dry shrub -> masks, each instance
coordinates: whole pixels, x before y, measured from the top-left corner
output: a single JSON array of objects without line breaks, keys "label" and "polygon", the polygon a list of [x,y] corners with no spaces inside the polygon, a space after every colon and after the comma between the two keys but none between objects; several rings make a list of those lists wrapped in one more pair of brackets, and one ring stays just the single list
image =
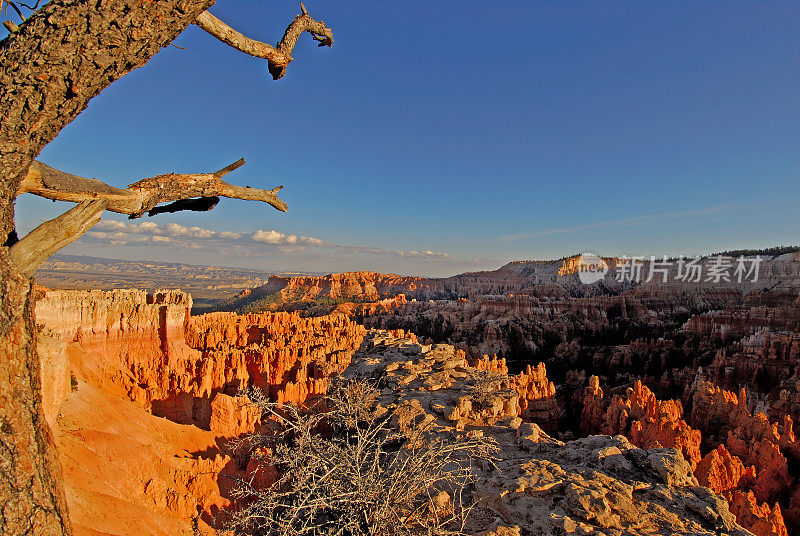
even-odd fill
[{"label": "dry shrub", "polygon": [[508,375],[492,371],[476,371],[474,377],[470,380],[471,384],[468,388],[471,400],[479,406],[488,406],[496,396],[498,391],[502,388],[503,383],[508,381]]},{"label": "dry shrub", "polygon": [[341,536],[460,535],[472,506],[466,498],[473,478],[471,468],[475,459],[490,459],[497,447],[491,439],[462,437],[443,433],[432,433],[428,426],[404,434],[390,426],[390,413],[377,404],[378,392],[374,386],[364,380],[339,380],[332,386],[322,404],[313,411],[269,402],[259,391],[251,390],[247,394],[268,415],[282,425],[282,432],[272,435],[255,435],[244,438],[237,447],[247,449],[254,457],[266,451],[272,454],[260,458],[259,463],[275,465],[279,479],[267,489],[258,489],[248,480],[238,480],[235,493],[241,507],[232,517],[226,528],[238,534],[278,535],[282,536],[331,535]]}]

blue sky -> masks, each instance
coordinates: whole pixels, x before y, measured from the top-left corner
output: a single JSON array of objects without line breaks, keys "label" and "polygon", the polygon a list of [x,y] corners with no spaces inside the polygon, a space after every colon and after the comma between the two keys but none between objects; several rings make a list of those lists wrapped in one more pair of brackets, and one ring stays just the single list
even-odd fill
[{"label": "blue sky", "polygon": [[[192,25],[167,49],[107,89],[39,157],[48,164],[119,186],[166,171],[211,172],[245,156],[247,165],[226,177],[233,183],[266,188],[281,184],[290,211],[284,215],[263,204],[225,199],[210,213],[167,214],[132,222],[109,212],[96,231],[63,251],[71,254],[313,271],[371,270],[441,276],[473,269],[494,269],[508,260],[556,258],[584,250],[610,255],[691,254],[798,242],[800,187],[800,4],[793,2],[339,2],[308,0],[309,13],[334,28],[334,47],[318,49],[308,35],[301,39],[286,78],[273,82],[263,61],[239,54]],[[251,37],[274,43],[299,8],[293,1],[220,0],[210,11]],[[62,212],[68,205],[23,196],[17,203],[17,223],[22,232]]]}]

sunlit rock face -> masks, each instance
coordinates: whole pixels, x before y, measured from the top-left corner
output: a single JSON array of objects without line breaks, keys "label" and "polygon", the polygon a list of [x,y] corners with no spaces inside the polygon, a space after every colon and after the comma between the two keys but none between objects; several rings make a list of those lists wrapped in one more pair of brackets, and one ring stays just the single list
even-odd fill
[{"label": "sunlit rock face", "polygon": [[701,436],[700,432],[691,428],[683,419],[683,409],[681,403],[676,400],[661,401],[645,386],[639,381],[629,388],[624,396],[614,395],[604,412],[596,412],[595,408],[603,405],[603,401],[595,400],[603,397],[603,392],[598,386],[596,377],[593,377],[587,390],[584,417],[597,419],[593,422],[585,421],[582,424],[587,433],[602,433],[610,435],[625,435],[636,445],[643,448],[670,447],[678,449],[694,470],[701,458],[700,450]]},{"label": "sunlit rock face", "polygon": [[307,319],[288,313],[239,316],[228,312],[190,317],[191,297],[180,292],[160,291],[150,295],[141,291],[46,291],[37,304],[37,320],[42,328],[37,347],[42,358],[43,396],[46,417],[52,425],[61,460],[71,517],[77,534],[194,534],[194,526],[208,532],[215,516],[231,505],[230,476],[248,474],[247,460],[234,460],[226,446],[227,440],[256,430],[262,415],[238,393],[242,387],[259,387],[275,401],[301,403],[326,389],[329,376],[346,368],[366,331],[342,314]]},{"label": "sunlit rock face", "polygon": [[[415,335],[400,330],[367,332],[340,313],[311,319],[288,313],[243,316],[221,313],[190,317],[188,296],[176,294],[47,292],[39,306],[49,337],[41,342],[54,358],[66,352],[69,389],[55,389],[51,406],[73,519],[77,534],[191,534],[195,525],[202,532],[232,504],[227,476],[249,476],[254,464],[232,457],[225,441],[257,427],[261,416],[236,393],[241,386],[259,386],[275,400],[300,402],[323,390],[328,377],[335,372],[379,374],[385,383],[381,403],[396,414],[396,426],[409,431],[421,422],[436,423],[442,433],[493,434],[501,447],[504,480],[497,480],[495,471],[480,472],[475,493],[487,499],[490,524],[475,520],[475,531],[536,530],[563,525],[583,532],[616,527],[631,529],[633,534],[656,534],[667,521],[676,533],[702,534],[712,525],[682,505],[702,503],[731,535],[740,532],[725,504],[699,488],[680,452],[639,450],[622,438],[601,437],[566,444],[554,439],[541,428],[556,424],[560,412],[555,397],[556,388],[542,363],[511,375],[504,360],[493,357],[468,358],[464,351],[446,344],[422,345]],[[526,486],[546,492],[541,500],[555,504],[556,519],[543,506],[526,501],[519,485],[524,480]],[[649,472],[660,493],[639,492],[627,479],[637,471]],[[652,508],[661,502],[678,504],[677,510]],[[254,475],[265,486],[274,475]]]},{"label": "sunlit rock face", "polygon": [[[520,401],[523,393],[537,392],[549,399],[552,384],[546,380],[544,366],[531,367],[524,377],[509,375],[503,361],[493,358],[467,359],[462,351],[446,344],[420,345],[382,330],[371,330],[344,375],[351,377],[382,377],[385,386],[378,401],[378,410],[387,414],[399,429],[411,438],[422,431],[430,435],[462,433],[469,437],[492,436],[500,447],[492,462],[472,468],[475,479],[474,497],[479,500],[474,516],[467,520],[466,533],[503,536],[527,534],[716,534],[749,535],[736,521],[725,499],[699,484],[689,463],[676,448],[639,448],[623,436],[595,435],[567,442],[554,439],[537,424],[525,420]],[[646,400],[648,409],[659,404],[642,392],[634,394]]]},{"label": "sunlit rock face", "polygon": [[245,290],[235,297],[228,305],[230,309],[240,309],[268,297],[277,302],[297,302],[327,299],[334,300],[348,300],[356,302],[374,302],[400,294],[429,295],[439,291],[439,285],[433,280],[419,277],[394,275],[365,271],[330,274],[323,276],[308,276],[288,277],[275,275],[270,277],[265,285]]},{"label": "sunlit rock face", "polygon": [[229,310],[240,310],[267,298],[272,303],[288,303],[327,299],[360,302],[373,302],[403,294],[409,300],[444,300],[485,296],[500,296],[517,293],[536,295],[569,296],[589,296],[618,292],[633,285],[617,283],[609,273],[601,285],[587,286],[580,283],[575,270],[565,270],[561,261],[514,261],[494,271],[470,272],[444,278],[429,278],[380,273],[367,271],[336,273],[323,276],[299,276],[295,277],[271,276],[266,284],[243,291],[224,306]]},{"label": "sunlit rock face", "polygon": [[341,314],[312,318],[301,318],[295,313],[270,313],[240,316],[232,313],[212,313],[195,317],[190,316],[191,296],[178,292],[158,292],[150,296],[141,291],[47,291],[37,305],[37,319],[74,356],[73,365],[79,375],[115,395],[122,395],[155,414],[183,424],[197,424],[207,429],[211,413],[211,403],[218,392],[233,396],[244,387],[261,387],[277,400],[299,403],[326,390],[326,377],[344,368],[363,337],[364,329]]},{"label": "sunlit rock face", "polygon": [[648,388],[637,381],[623,396],[605,397],[597,377],[592,377],[584,393],[582,427],[585,433],[624,434],[635,445],[642,448],[671,447],[681,452],[700,483],[726,499],[739,524],[760,536],[787,534],[786,523],[797,524],[798,484],[796,469],[800,448],[794,435],[792,418],[787,415],[779,422],[770,422],[764,413],[753,414],[748,408],[744,389],[738,395],[719,388],[706,381],[694,386],[690,412],[685,414],[678,400],[659,401]]},{"label": "sunlit rock face", "polygon": [[[448,300],[519,296],[554,299],[607,296],[627,292],[640,298],[663,298],[685,293],[694,294],[694,303],[713,303],[720,298],[751,291],[769,289],[780,283],[783,290],[800,286],[800,254],[790,253],[773,258],[766,256],[760,264],[757,280],[753,283],[722,280],[711,288],[706,283],[696,284],[678,279],[678,268],[673,259],[665,276],[659,272],[650,277],[650,260],[643,262],[639,281],[619,276],[619,267],[623,260],[615,257],[598,258],[609,268],[602,278],[594,284],[583,284],[578,276],[580,257],[576,256],[554,261],[512,261],[496,270],[465,273],[443,278],[428,278],[363,271],[338,273],[321,276],[305,276],[295,277],[271,276],[266,284],[243,291],[227,305],[233,311],[268,297],[284,303],[318,300],[323,298],[359,302],[376,301],[404,294],[409,301]],[[706,271],[710,261],[706,258],[700,263]]]}]

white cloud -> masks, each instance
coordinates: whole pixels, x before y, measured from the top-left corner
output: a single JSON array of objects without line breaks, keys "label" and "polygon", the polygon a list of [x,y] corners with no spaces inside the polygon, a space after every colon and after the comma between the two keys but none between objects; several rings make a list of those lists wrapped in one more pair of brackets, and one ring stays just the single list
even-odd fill
[{"label": "white cloud", "polygon": [[162,234],[163,232],[156,223],[147,221],[137,224],[128,224],[126,229],[128,232],[140,234]]},{"label": "white cloud", "polygon": [[258,229],[250,236],[253,241],[271,244],[286,244],[286,235],[273,230],[265,231]]},{"label": "white cloud", "polygon": [[329,248],[334,247],[338,248],[343,246],[334,246],[318,238],[306,236],[299,236],[292,234],[286,234],[273,230],[266,231],[262,230],[257,230],[249,237],[253,241],[268,244],[283,246],[299,246],[291,250],[297,250],[304,246],[310,247]]},{"label": "white cloud", "polygon": [[217,234],[213,231],[199,227],[194,226],[189,229],[189,233],[191,237],[198,238],[210,238]]},{"label": "white cloud", "polygon": [[189,229],[182,225],[175,223],[169,223],[165,225],[166,232],[171,236],[184,236],[189,233]]},{"label": "white cloud", "polygon": [[300,243],[310,246],[319,247],[323,247],[327,245],[324,241],[313,237],[301,236],[300,239]]},{"label": "white cloud", "polygon": [[126,223],[121,221],[115,220],[102,220],[95,225],[95,229],[106,230],[115,230],[126,229],[127,227]]},{"label": "white cloud", "polygon": [[394,251],[393,253],[395,256],[412,258],[449,258],[449,254],[440,252],[435,252],[430,250],[418,251],[413,250],[411,251]]},{"label": "white cloud", "polygon": [[[174,248],[207,249],[220,252],[232,247],[237,249],[236,255],[260,255],[264,250],[254,246],[259,245],[285,253],[296,253],[310,248],[327,249],[326,255],[357,256],[365,255],[390,256],[419,259],[435,259],[452,261],[446,253],[429,250],[392,251],[377,247],[340,244],[332,244],[316,237],[283,233],[273,229],[267,231],[259,229],[248,235],[230,231],[216,231],[196,226],[189,227],[173,222],[167,223],[160,226],[154,222],[128,223],[120,220],[101,220],[93,230],[87,233],[84,240],[97,244],[108,243],[119,246],[149,243],[160,244],[171,244]],[[241,245],[233,245],[228,242],[248,240],[252,243],[240,242]]]}]

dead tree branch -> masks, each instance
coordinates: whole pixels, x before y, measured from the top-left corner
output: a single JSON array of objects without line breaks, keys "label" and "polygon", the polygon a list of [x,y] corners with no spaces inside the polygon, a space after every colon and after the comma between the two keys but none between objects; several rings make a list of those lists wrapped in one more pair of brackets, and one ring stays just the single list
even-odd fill
[{"label": "dead tree branch", "polygon": [[247,37],[231,27],[207,11],[200,14],[196,20],[196,24],[201,28],[224,43],[236,49],[249,55],[267,60],[269,71],[275,81],[285,75],[287,67],[293,60],[291,54],[301,34],[307,30],[318,43],[318,46],[332,46],[333,42],[332,29],[326,27],[322,21],[312,19],[301,2],[301,14],[297,15],[287,28],[282,38],[275,47],[263,42]]},{"label": "dead tree branch", "polygon": [[[129,215],[133,219],[148,213],[151,215],[182,210],[211,210],[220,197],[262,201],[281,211],[287,211],[287,205],[276,196],[282,186],[268,190],[232,185],[220,179],[224,176],[245,164],[242,159],[214,173],[196,174],[167,173],[133,183],[126,189],[116,188],[96,179],[89,179],[64,172],[37,161],[33,162],[19,187],[18,194],[29,193],[53,200],[79,202],[100,199],[106,200],[106,210]],[[156,207],[163,203],[169,203],[164,207]]]},{"label": "dead tree branch", "polygon": [[19,271],[27,277],[31,277],[38,268],[47,258],[60,249],[78,239],[100,220],[101,215],[106,207],[107,201],[102,198],[92,200],[86,200],[58,217],[40,225],[11,247],[9,252],[12,261]]}]

